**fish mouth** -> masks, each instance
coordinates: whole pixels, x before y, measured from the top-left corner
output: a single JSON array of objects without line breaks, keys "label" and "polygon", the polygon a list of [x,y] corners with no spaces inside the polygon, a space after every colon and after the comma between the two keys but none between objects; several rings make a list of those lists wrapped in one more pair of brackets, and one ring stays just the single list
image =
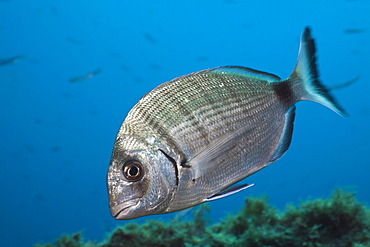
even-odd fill
[{"label": "fish mouth", "polygon": [[115,206],[112,206],[110,209],[111,215],[116,219],[129,219],[131,218],[129,214],[132,209],[136,207],[139,201],[139,199],[133,199],[121,203]]}]

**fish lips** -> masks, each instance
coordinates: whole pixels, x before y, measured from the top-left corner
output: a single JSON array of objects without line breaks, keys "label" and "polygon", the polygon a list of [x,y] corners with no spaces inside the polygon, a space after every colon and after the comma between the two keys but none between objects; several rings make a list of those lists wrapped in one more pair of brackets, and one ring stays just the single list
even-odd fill
[{"label": "fish lips", "polygon": [[129,214],[133,209],[135,209],[138,204],[139,200],[139,198],[135,199],[134,199],[123,202],[115,206],[110,207],[110,212],[112,216],[116,219],[130,219],[135,217]]}]

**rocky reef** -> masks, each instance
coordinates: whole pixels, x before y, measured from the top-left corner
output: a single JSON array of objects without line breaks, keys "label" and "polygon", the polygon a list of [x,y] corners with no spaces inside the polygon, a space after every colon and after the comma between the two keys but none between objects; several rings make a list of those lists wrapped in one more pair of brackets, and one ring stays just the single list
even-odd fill
[{"label": "rocky reef", "polygon": [[299,247],[370,247],[370,209],[356,200],[354,193],[336,189],[329,198],[302,201],[299,206],[287,205],[284,211],[280,211],[268,204],[266,197],[247,198],[241,209],[234,215],[229,215],[218,223],[210,224],[209,217],[209,206],[205,203],[193,212],[193,221],[188,221],[177,219],[167,222],[156,220],[149,220],[140,225],[132,222],[117,228],[101,243],[92,242],[83,240],[81,233],[61,236],[55,243],[43,244],[37,244],[36,247],[124,247],[144,246],[165,247],[170,246],[183,247],[197,246],[212,247],[235,246],[258,247]]}]

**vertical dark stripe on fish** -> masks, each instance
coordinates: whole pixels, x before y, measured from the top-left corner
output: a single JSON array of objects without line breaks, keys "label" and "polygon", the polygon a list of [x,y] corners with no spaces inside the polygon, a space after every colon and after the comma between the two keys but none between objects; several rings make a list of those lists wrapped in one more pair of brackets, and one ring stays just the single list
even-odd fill
[{"label": "vertical dark stripe on fish", "polygon": [[274,90],[277,97],[279,101],[283,102],[288,108],[294,103],[294,93],[292,89],[291,83],[288,82],[290,81],[280,81],[282,82],[272,83],[272,87]]},{"label": "vertical dark stripe on fish", "polygon": [[178,186],[179,182],[179,177],[178,173],[179,174],[177,165],[175,159],[174,159],[167,154],[167,153],[160,149],[159,150],[160,152],[164,154],[167,159],[173,164],[175,170],[176,180],[176,186]]}]

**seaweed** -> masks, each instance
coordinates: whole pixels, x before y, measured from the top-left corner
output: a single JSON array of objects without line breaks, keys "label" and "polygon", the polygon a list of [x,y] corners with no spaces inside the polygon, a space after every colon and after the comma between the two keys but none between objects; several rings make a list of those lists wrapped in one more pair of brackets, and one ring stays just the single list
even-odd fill
[{"label": "seaweed", "polygon": [[267,197],[246,198],[243,207],[235,214],[231,214],[216,224],[210,224],[209,215],[210,210],[208,204],[203,204],[193,211],[193,221],[180,220],[176,217],[173,221],[148,220],[142,224],[131,222],[113,230],[102,243],[90,242],[83,242],[80,232],[71,236],[63,235],[54,243],[35,245],[39,247],[101,247],[136,246],[154,246],[158,247],[177,246],[181,247],[202,246],[217,247],[226,246],[231,247],[235,246],[258,247],[264,246],[279,247],[286,246],[293,247],[297,246],[316,247],[370,247],[370,209],[356,200],[354,193],[336,189],[329,198],[301,201],[298,207],[290,203],[282,212],[268,204]]},{"label": "seaweed", "polygon": [[56,240],[56,243],[40,244],[36,244],[35,247],[94,247],[99,246],[96,242],[90,241],[84,243],[82,237],[82,233],[80,232],[76,233],[75,233],[69,236],[69,235],[64,234]]}]

